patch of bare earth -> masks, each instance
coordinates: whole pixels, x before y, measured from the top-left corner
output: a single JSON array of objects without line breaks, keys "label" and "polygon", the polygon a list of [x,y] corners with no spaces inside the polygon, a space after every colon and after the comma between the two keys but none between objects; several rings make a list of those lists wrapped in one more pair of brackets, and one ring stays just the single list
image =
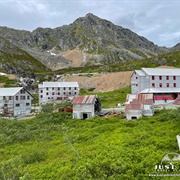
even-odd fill
[{"label": "patch of bare earth", "polygon": [[63,57],[72,61],[72,66],[77,67],[81,65],[84,61],[84,57],[83,53],[79,50],[77,49],[73,49],[75,50],[68,50],[62,53],[61,56],[63,56]]},{"label": "patch of bare earth", "polygon": [[107,73],[90,75],[82,75],[66,76],[64,81],[71,82],[77,81],[81,89],[82,88],[86,89],[95,88],[94,91],[95,92],[103,92],[112,91],[121,88],[126,87],[130,85],[130,79],[133,72],[131,71],[129,71],[125,72],[121,72]]}]

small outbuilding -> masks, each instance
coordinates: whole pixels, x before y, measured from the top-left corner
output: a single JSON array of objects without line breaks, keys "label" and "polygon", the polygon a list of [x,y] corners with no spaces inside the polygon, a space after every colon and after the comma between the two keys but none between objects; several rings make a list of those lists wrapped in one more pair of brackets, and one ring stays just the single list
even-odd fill
[{"label": "small outbuilding", "polygon": [[126,119],[129,120],[133,119],[137,119],[143,116],[149,116],[147,117],[153,116],[154,112],[153,94],[128,94],[127,97],[125,108]]},{"label": "small outbuilding", "polygon": [[95,116],[97,114],[102,111],[101,103],[97,95],[89,95],[87,96],[79,96],[75,97],[72,103],[73,105],[73,118],[82,119],[88,119]]}]

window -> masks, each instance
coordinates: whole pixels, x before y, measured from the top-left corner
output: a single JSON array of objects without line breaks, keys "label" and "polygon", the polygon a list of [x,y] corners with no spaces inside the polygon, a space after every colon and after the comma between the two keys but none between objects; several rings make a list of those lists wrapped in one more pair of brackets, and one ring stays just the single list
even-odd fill
[{"label": "window", "polygon": [[30,103],[26,103],[26,106],[30,106]]},{"label": "window", "polygon": [[43,90],[40,90],[40,93],[43,93]]},{"label": "window", "polygon": [[135,78],[138,79],[138,77]]},{"label": "window", "polygon": [[52,92],[52,95],[54,95],[54,92]]},{"label": "window", "polygon": [[30,98],[30,96],[27,96],[28,101]]},{"label": "window", "polygon": [[54,87],[52,87],[52,90],[54,90]]},{"label": "window", "polygon": [[16,96],[16,100],[18,100],[18,96]]},{"label": "window", "polygon": [[155,78],[156,77],[152,76],[152,80],[155,80]]},{"label": "window", "polygon": [[71,87],[69,87],[69,90],[71,90]]},{"label": "window", "polygon": [[162,87],[162,83],[159,83],[159,87]]},{"label": "window", "polygon": [[48,92],[45,94],[48,95]]},{"label": "window", "polygon": [[43,98],[43,95],[41,95],[40,98]]},{"label": "window", "polygon": [[50,99],[50,97],[47,98]]},{"label": "window", "polygon": [[176,80],[176,76],[173,76],[173,80]]},{"label": "window", "polygon": [[58,95],[60,95],[60,92],[58,92]]},{"label": "window", "polygon": [[169,80],[169,76],[166,76],[166,80]]},{"label": "window", "polygon": [[64,91],[64,96],[66,94]]},{"label": "window", "polygon": [[9,100],[12,100],[12,98],[13,97],[9,96]]},{"label": "window", "polygon": [[77,93],[78,92],[74,92],[75,96]]},{"label": "window", "polygon": [[71,95],[71,92],[69,92],[69,95]]},{"label": "window", "polygon": [[78,89],[76,88],[75,86],[74,90]]},{"label": "window", "polygon": [[60,90],[60,88],[57,89]]},{"label": "window", "polygon": [[7,97],[3,96],[3,100],[6,100],[6,98]]},{"label": "window", "polygon": [[23,90],[22,88],[20,91],[21,94],[24,94],[25,92],[24,88]]},{"label": "window", "polygon": [[63,89],[66,90],[65,86]]},{"label": "window", "polygon": [[135,85],[138,86],[138,84]]},{"label": "window", "polygon": [[173,83],[173,87],[176,87],[176,83]]},{"label": "window", "polygon": [[152,87],[155,87],[155,83],[152,83]]},{"label": "window", "polygon": [[169,83],[168,84],[167,82],[166,87],[169,87]]},{"label": "window", "polygon": [[14,106],[19,107],[20,107],[20,104],[17,104]]},{"label": "window", "polygon": [[162,76],[159,76],[159,80],[162,80]]}]

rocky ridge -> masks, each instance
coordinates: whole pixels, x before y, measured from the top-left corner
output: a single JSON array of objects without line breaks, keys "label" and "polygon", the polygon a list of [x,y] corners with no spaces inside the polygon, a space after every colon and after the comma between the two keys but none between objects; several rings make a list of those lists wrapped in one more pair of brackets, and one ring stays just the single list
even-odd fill
[{"label": "rocky ridge", "polygon": [[[18,30],[10,28],[4,27],[0,27],[0,36],[7,41],[28,54],[42,63],[47,67],[53,70],[62,69],[60,68],[77,67],[86,65],[103,64],[118,64],[120,61],[125,63],[134,60],[138,60],[156,55],[165,53],[171,51],[172,49],[164,47],[160,47],[149,41],[145,37],[140,36],[128,29],[115,25],[109,21],[100,18],[94,15],[89,13],[85,17],[81,17],[75,20],[72,24],[66,25],[52,29],[50,28],[38,28],[31,32],[22,30]],[[0,50],[2,50],[2,44]],[[180,48],[176,48],[176,50]]]}]

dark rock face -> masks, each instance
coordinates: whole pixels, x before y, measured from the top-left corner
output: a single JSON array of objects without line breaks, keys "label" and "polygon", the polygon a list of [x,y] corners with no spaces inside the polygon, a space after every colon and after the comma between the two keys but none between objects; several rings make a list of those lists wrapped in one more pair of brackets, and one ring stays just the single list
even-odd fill
[{"label": "dark rock face", "polygon": [[[5,27],[0,27],[0,37],[2,37],[20,49],[26,52],[41,62],[47,67],[54,69],[58,69],[66,67],[72,66],[71,59],[68,59],[61,54],[65,51],[70,50],[77,48],[84,54],[86,60],[84,64],[89,61],[90,56],[92,65],[92,58],[95,62],[99,62],[103,64],[114,63],[118,63],[121,61],[125,62],[137,59],[140,59],[167,52],[170,50],[164,47],[159,47],[145,38],[136,34],[131,31],[120,26],[115,25],[109,21],[100,18],[92,14],[87,14],[86,16],[76,19],[72,24],[59,27],[53,29],[49,28],[37,28],[32,32],[20,30],[17,30]],[[4,47],[2,43],[0,43],[0,51]]]}]

